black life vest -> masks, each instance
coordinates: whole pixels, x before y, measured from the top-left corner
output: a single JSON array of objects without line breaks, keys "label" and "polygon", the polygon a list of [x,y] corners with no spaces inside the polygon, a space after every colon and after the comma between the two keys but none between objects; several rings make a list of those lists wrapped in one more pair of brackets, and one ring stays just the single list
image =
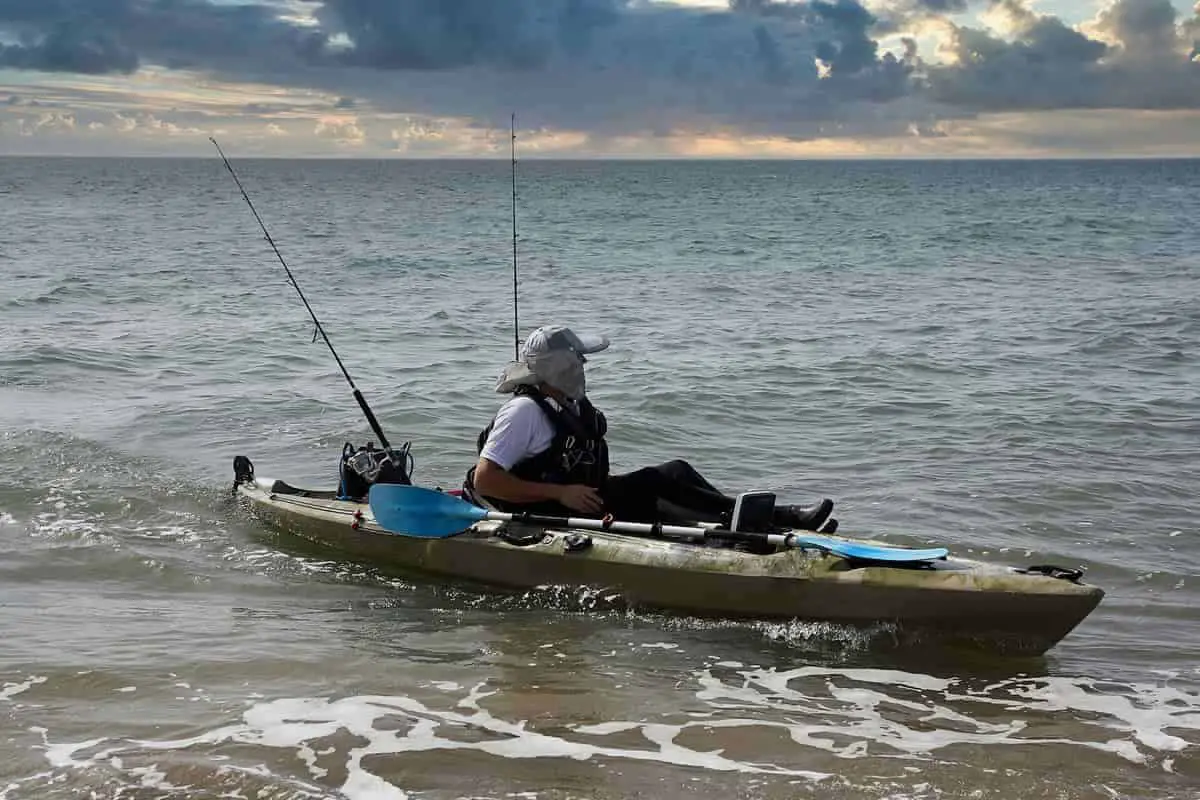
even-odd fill
[{"label": "black life vest", "polygon": [[[516,394],[531,397],[550,421],[555,429],[554,439],[546,450],[516,463],[508,471],[516,477],[530,481],[559,484],[582,484],[599,489],[603,487],[608,477],[609,463],[608,447],[605,439],[607,424],[605,416],[585,398],[578,402],[578,412],[557,408],[544,396],[531,387],[519,387]],[[532,505],[513,504],[488,498],[488,504],[505,511],[539,510],[542,504]],[[467,497],[478,502],[480,498],[474,488],[474,466],[468,473],[463,487]],[[494,418],[477,437],[477,453],[481,453],[494,424]]]}]

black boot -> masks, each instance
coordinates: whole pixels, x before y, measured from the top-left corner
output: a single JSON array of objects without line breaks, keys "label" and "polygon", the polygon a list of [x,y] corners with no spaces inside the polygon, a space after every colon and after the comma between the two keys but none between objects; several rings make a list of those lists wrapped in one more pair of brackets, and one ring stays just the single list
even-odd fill
[{"label": "black boot", "polygon": [[825,498],[818,504],[811,506],[785,505],[776,507],[774,513],[774,522],[781,527],[796,529],[816,531],[829,517],[835,505],[831,499]]}]

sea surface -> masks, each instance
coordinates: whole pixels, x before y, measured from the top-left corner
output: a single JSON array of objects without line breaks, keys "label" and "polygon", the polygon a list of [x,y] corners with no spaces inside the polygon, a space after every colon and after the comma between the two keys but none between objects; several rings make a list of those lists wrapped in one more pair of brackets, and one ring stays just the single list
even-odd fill
[{"label": "sea surface", "polygon": [[[898,643],[893,631],[697,619],[643,610],[607,593],[551,586],[518,595],[390,574],[266,529],[230,498],[234,455],[250,456],[259,474],[314,488],[334,488],[340,446],[373,439],[345,380],[218,155],[185,160],[0,159],[0,800],[32,798],[1047,798],[1198,798],[1200,785],[1200,161],[692,162],[518,162],[519,332],[554,321],[610,335],[612,348],[589,359],[589,394],[608,415],[616,470],[684,456],[725,489],[775,489],[783,502],[835,498],[842,531],[1003,563],[1078,566],[1108,594],[1098,609],[1045,657],[1021,658]],[[456,487],[474,458],[475,437],[501,402],[493,381],[513,352],[512,178],[508,161],[246,161],[228,152],[240,179],[351,375],[394,443],[411,441],[419,484]]]}]

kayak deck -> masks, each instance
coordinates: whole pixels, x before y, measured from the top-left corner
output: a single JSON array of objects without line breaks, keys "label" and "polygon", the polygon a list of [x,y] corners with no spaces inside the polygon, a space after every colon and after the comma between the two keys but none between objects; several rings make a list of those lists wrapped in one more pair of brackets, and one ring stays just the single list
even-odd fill
[{"label": "kayak deck", "polygon": [[937,632],[1007,652],[1040,654],[1063,638],[1099,604],[1104,591],[1078,581],[1076,572],[1057,577],[1029,570],[952,557],[934,561],[888,564],[850,560],[811,549],[790,548],[765,556],[727,548],[599,531],[579,531],[483,520],[461,534],[436,540],[408,537],[386,531],[376,523],[368,504],[336,499],[335,493],[297,489],[281,482],[261,478],[237,483],[235,491],[261,519],[282,530],[380,567],[391,567],[499,587],[527,589],[550,585],[584,586],[615,591],[636,605],[706,616],[776,620],[811,620],[854,625],[890,623],[905,631]]}]

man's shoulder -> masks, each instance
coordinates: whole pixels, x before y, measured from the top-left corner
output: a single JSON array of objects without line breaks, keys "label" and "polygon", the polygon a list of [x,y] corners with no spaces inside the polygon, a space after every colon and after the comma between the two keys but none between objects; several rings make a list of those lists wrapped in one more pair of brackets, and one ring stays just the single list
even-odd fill
[{"label": "man's shoulder", "polygon": [[521,395],[517,395],[505,402],[498,411],[496,415],[497,421],[504,421],[510,424],[514,421],[537,425],[539,421],[548,419],[538,402],[532,397]]},{"label": "man's shoulder", "polygon": [[535,411],[541,412],[540,406],[534,398],[526,395],[515,395],[504,403],[500,408],[498,413],[505,414],[526,414]]},{"label": "man's shoulder", "polygon": [[496,414],[495,420],[486,441],[482,447],[480,455],[507,470],[517,463],[544,450],[553,441],[554,427],[547,415],[543,413],[534,398],[517,396],[507,401]]}]

